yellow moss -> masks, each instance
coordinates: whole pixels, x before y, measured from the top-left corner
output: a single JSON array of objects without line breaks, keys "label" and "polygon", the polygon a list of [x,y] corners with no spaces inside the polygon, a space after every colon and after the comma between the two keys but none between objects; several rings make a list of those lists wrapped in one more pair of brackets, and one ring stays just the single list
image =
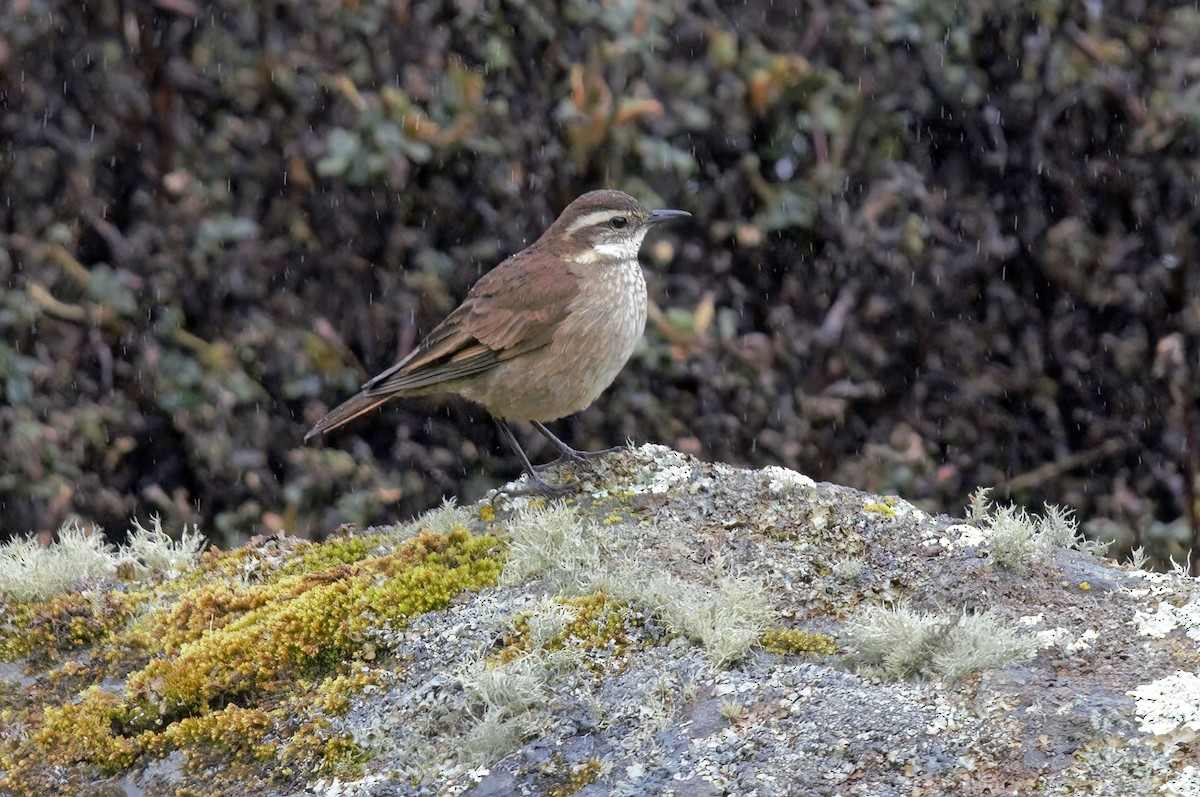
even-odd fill
[{"label": "yellow moss", "polygon": [[263,537],[252,540],[250,544],[224,552],[214,548],[202,554],[197,570],[189,586],[196,586],[203,574],[219,574],[243,580],[255,579],[262,580],[285,565],[295,548],[308,543],[297,538],[275,537]]},{"label": "yellow moss", "polygon": [[184,644],[198,639],[229,624],[275,599],[280,600],[289,597],[267,587],[248,587],[224,580],[201,585],[181,595],[169,612],[152,616],[145,621],[144,630],[157,641],[163,652],[174,653]]},{"label": "yellow moss", "polygon": [[86,660],[68,659],[47,670],[39,685],[43,691],[36,697],[44,705],[46,701],[64,701],[70,699],[91,686],[102,682],[107,671],[103,662],[92,659]]},{"label": "yellow moss", "polygon": [[545,791],[546,797],[570,797],[585,787],[596,782],[602,773],[603,765],[597,758],[588,758],[571,767],[570,772],[555,785]]},{"label": "yellow moss", "polygon": [[494,522],[496,518],[495,510],[493,506],[489,504],[481,504],[479,511],[479,519],[488,523]]},{"label": "yellow moss", "polygon": [[267,742],[266,738],[276,725],[265,710],[257,708],[246,708],[236,705],[229,705],[218,710],[184,718],[167,726],[164,731],[156,736],[150,747],[152,753],[162,756],[176,749],[204,751],[207,758],[216,753],[227,754],[235,758],[272,759],[276,756],[276,745]]},{"label": "yellow moss", "polygon": [[887,496],[880,501],[870,502],[864,505],[864,510],[870,512],[882,514],[888,517],[895,517],[897,513],[895,508],[896,500],[893,496]]},{"label": "yellow moss", "polygon": [[[569,647],[583,649],[612,648],[616,654],[623,651],[630,645],[629,630],[641,625],[641,620],[635,616],[626,602],[612,600],[603,590],[589,595],[571,598],[556,598],[554,602],[576,609],[574,619],[559,632],[544,642],[544,650],[554,651]],[[530,614],[526,613],[514,620],[514,634],[505,640],[505,646],[499,656],[501,662],[509,661],[529,651],[528,622]]]},{"label": "yellow moss", "polygon": [[762,635],[760,642],[765,651],[781,655],[793,654],[832,655],[840,648],[832,637],[824,634],[793,629],[770,629]]},{"label": "yellow moss", "polygon": [[126,709],[120,697],[95,685],[82,692],[77,702],[46,708],[41,728],[30,738],[33,755],[42,759],[35,766],[69,766],[81,763],[90,764],[104,774],[111,774],[128,768],[143,749],[144,739],[119,735],[113,729],[123,724],[126,718]]},{"label": "yellow moss", "polygon": [[621,514],[614,512],[611,513],[602,520],[602,525],[609,525],[622,522],[624,519]]},{"label": "yellow moss", "polygon": [[130,677],[127,692],[133,698],[146,701],[162,715],[199,711],[219,697],[228,700],[268,689],[285,676],[333,666],[362,654],[365,630],[383,623],[403,623],[406,619],[441,607],[463,590],[494,584],[500,572],[500,561],[488,552],[499,543],[492,537],[472,537],[463,531],[444,536],[425,532],[401,545],[395,553],[337,567],[330,571],[287,576],[270,585],[249,589],[261,593],[255,607],[228,623],[180,646],[176,656],[153,660],[146,668]]},{"label": "yellow moss", "polygon": [[0,661],[10,662],[20,659],[30,654],[32,650],[30,643],[28,631],[32,617],[32,605],[7,601],[0,601]]},{"label": "yellow moss", "polygon": [[[135,595],[65,596],[6,615],[0,623],[0,649],[15,657],[48,650],[91,648],[90,656],[41,673],[38,700],[1,705],[12,743],[0,747],[0,792],[41,793],[54,786],[43,781],[46,771],[85,784],[99,771],[106,774],[126,769],[140,757],[184,750],[192,762],[234,762],[233,773],[277,758],[287,765],[268,769],[274,778],[290,772],[348,774],[359,771],[364,754],[350,737],[333,733],[328,717],[348,710],[351,695],[379,682],[381,677],[352,662],[377,655],[369,632],[385,623],[397,629],[419,614],[442,607],[462,591],[496,583],[504,555],[498,539],[457,528],[446,534],[424,532],[396,546],[389,537],[338,538],[318,544],[275,538],[257,540],[245,551],[207,554],[200,567],[205,579],[163,585]],[[125,677],[124,696],[87,685]],[[32,635],[33,643],[13,642]]]},{"label": "yellow moss", "polygon": [[640,619],[630,620],[631,610],[626,602],[613,600],[602,591],[589,595],[566,599],[562,602],[578,610],[576,617],[564,630],[561,635],[563,643],[575,638],[588,647],[599,648],[615,644],[622,649],[629,645],[628,631],[631,626],[640,625]]},{"label": "yellow moss", "polygon": [[314,716],[303,722],[288,722],[289,727],[286,741],[281,745],[275,757],[283,766],[291,770],[323,775],[335,774],[344,778],[359,777],[363,771],[362,766],[369,757],[370,753],[356,743],[350,733],[337,733],[332,730],[332,725],[326,717]]},{"label": "yellow moss", "polygon": [[358,666],[351,671],[325,678],[315,687],[304,681],[297,682],[295,691],[299,694],[311,693],[303,714],[290,713],[280,718],[279,726],[288,729],[276,756],[286,769],[303,771],[322,775],[335,774],[344,778],[352,778],[361,775],[363,765],[369,756],[368,752],[358,745],[350,734],[335,732],[329,717],[344,714],[350,709],[352,697],[387,682],[389,673]]},{"label": "yellow moss", "polygon": [[331,570],[339,565],[356,563],[375,553],[384,553],[395,542],[383,535],[370,535],[363,537],[332,538],[319,543],[304,543],[297,550],[298,556],[286,564],[282,569],[282,574],[291,574]]},{"label": "yellow moss", "polygon": [[7,606],[6,619],[0,627],[0,660],[13,661],[29,656],[53,659],[61,652],[79,649],[111,634],[126,623],[130,610],[129,601],[119,592],[85,592],[60,595],[34,604],[18,604]]},{"label": "yellow moss", "polygon": [[[260,573],[257,585],[247,586],[239,581],[223,580],[203,584],[179,596],[170,612],[148,620],[146,631],[161,641],[164,650],[170,652],[215,630],[227,626],[247,614],[275,601],[293,599],[311,588],[310,580],[301,577],[309,573],[318,579],[326,578],[341,566],[357,563],[365,559],[373,548],[379,548],[386,542],[382,536],[375,535],[367,538],[333,538],[321,543],[302,542],[295,545],[287,562]],[[218,559],[212,565],[219,571],[226,569]],[[242,562],[251,561],[243,557],[234,557]]]}]

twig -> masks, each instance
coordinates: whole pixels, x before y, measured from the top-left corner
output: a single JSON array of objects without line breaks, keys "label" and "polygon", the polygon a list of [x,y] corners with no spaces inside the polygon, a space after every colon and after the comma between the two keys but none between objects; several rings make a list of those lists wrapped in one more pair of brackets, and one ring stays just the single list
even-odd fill
[{"label": "twig", "polygon": [[996,492],[1008,494],[1029,488],[1043,482],[1049,481],[1071,471],[1124,452],[1130,446],[1127,440],[1114,438],[1085,451],[1074,453],[998,483],[995,488]]}]

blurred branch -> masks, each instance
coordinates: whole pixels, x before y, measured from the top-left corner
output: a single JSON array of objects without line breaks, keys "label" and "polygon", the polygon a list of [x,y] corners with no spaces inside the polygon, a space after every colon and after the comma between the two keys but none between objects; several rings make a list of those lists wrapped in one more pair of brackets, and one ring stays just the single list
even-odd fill
[{"label": "blurred branch", "polygon": [[998,483],[995,488],[997,493],[1007,495],[1034,487],[1042,483],[1051,481],[1071,471],[1117,455],[1125,451],[1129,446],[1128,440],[1120,439],[1110,439],[1090,449],[1069,455]]},{"label": "blurred branch", "polygon": [[68,304],[57,299],[41,284],[34,282],[30,282],[27,287],[27,292],[32,300],[49,315],[65,320],[77,323],[84,323],[88,321],[88,313],[87,309],[79,305]]}]

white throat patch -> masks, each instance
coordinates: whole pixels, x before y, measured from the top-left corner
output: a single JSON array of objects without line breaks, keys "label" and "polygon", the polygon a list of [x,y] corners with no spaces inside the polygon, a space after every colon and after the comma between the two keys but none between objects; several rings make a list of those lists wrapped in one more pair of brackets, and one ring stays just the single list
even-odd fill
[{"label": "white throat patch", "polygon": [[627,260],[636,259],[644,234],[634,236],[617,241],[597,243],[594,247],[594,251],[600,256],[621,260]]}]

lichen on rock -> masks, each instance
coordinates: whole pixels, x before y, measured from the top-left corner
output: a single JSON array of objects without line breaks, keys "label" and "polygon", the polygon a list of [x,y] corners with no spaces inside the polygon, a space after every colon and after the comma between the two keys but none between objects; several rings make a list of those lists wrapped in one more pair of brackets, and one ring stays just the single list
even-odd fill
[{"label": "lichen on rock", "polygon": [[[1186,768],[1194,706],[1185,695],[1195,651],[1191,608],[1200,600],[1195,583],[1174,575],[1135,572],[1080,549],[1064,513],[1039,519],[1000,509],[966,520],[928,515],[899,498],[874,496],[775,470],[756,471],[703,462],[659,446],[644,446],[587,464],[560,465],[554,476],[580,487],[571,498],[550,502],[502,487],[473,507],[448,506],[406,524],[342,532],[318,544],[275,534],[230,551],[209,551],[169,577],[150,568],[98,568],[69,591],[22,601],[8,594],[0,627],[4,696],[0,704],[0,793],[77,793],[127,784],[162,793],[450,794],[668,793],[682,783],[718,793],[780,793],[853,784],[870,793],[958,793],[985,788],[1110,795],[1152,793],[1192,782]],[[995,557],[995,527],[1033,542],[1010,561]]]}]

